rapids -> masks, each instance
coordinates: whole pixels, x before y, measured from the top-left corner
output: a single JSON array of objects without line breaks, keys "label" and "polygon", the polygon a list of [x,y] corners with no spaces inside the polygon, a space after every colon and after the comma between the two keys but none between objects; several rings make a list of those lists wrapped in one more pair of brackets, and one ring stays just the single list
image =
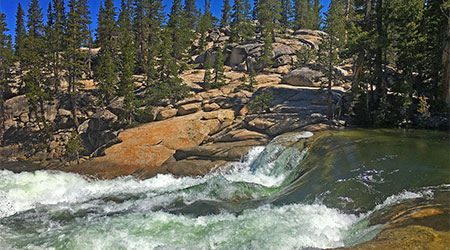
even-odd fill
[{"label": "rapids", "polygon": [[0,171],[0,249],[283,249],[328,248],[349,246],[372,239],[385,225],[370,224],[370,216],[405,201],[429,202],[438,194],[450,192],[448,134],[439,132],[391,130],[345,130],[313,138],[309,148],[300,147],[299,142],[313,135],[308,132],[289,134],[276,138],[267,146],[253,148],[241,162],[234,163],[224,169],[215,171],[204,177],[190,177],[176,178],[170,175],[161,175],[145,180],[126,177],[110,180],[92,180],[75,174],[45,171],[15,173],[5,170]]}]

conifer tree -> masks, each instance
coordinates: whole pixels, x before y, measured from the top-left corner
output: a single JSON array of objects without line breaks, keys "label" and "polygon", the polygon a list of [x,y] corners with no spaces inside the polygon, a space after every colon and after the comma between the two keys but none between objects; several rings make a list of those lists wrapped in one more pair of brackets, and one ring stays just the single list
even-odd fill
[{"label": "conifer tree", "polygon": [[25,14],[19,2],[18,5],[16,16],[15,40],[14,43],[15,54],[18,60],[19,59],[20,60],[22,54],[23,46],[23,42],[25,38],[26,34],[26,30],[25,26],[24,17]]},{"label": "conifer tree", "polygon": [[320,29],[321,21],[322,23],[321,11],[323,7],[320,2],[320,0],[313,0],[311,3],[311,11],[309,17],[310,18],[309,23],[310,21],[309,28],[315,30],[316,30]]},{"label": "conifer tree", "polygon": [[225,72],[223,56],[222,48],[220,46],[217,50],[217,53],[215,58],[214,73],[215,71],[214,86],[218,88],[219,87],[225,85],[225,76],[224,72]]},{"label": "conifer tree", "polygon": [[203,87],[206,89],[211,89],[212,87],[212,72],[211,74],[212,68],[211,63],[208,61],[206,61],[205,66],[205,70],[203,82]]},{"label": "conifer tree", "polygon": [[80,81],[87,70],[87,65],[86,61],[88,57],[87,53],[79,49],[87,45],[90,39],[89,28],[90,21],[88,5],[86,0],[70,0],[68,3],[69,11],[67,15],[67,27],[65,39],[67,46],[64,56],[66,68],[66,74],[68,85],[68,92],[70,97],[72,109],[72,115],[75,127],[79,127],[79,123],[77,115],[78,110],[76,101],[78,89],[81,85]]},{"label": "conifer tree", "polygon": [[117,56],[117,30],[115,18],[116,16],[115,8],[112,0],[106,0],[103,7],[101,7],[99,14],[99,20],[97,32],[97,45],[101,47],[97,60],[97,68],[95,66],[94,77],[98,84],[99,89],[102,93],[102,101],[108,104],[113,97],[118,79],[117,66],[116,68]]},{"label": "conifer tree", "polygon": [[252,16],[252,20],[255,21],[258,19],[258,12],[259,4],[259,0],[255,0],[253,1],[254,5],[253,3]]},{"label": "conifer tree", "polygon": [[146,9],[148,9],[146,2],[143,0],[134,0],[134,9],[132,22],[134,37],[134,44],[136,48],[137,53],[136,54],[136,71],[139,73],[145,73],[144,67],[145,68],[146,61],[146,54],[148,50],[148,43],[146,34],[149,32],[149,28],[148,19],[146,15]]},{"label": "conifer tree", "polygon": [[251,23],[252,19],[251,7],[248,0],[235,0],[232,8],[233,12],[232,15],[230,41],[233,42],[241,42],[246,40],[253,36],[255,32],[253,24]]},{"label": "conifer tree", "polygon": [[0,73],[0,117],[1,115],[0,122],[3,124],[0,124],[0,134],[3,132],[4,126],[3,122],[5,121],[4,112],[4,101],[7,97],[9,91],[10,83],[12,76],[12,68],[14,60],[11,37],[5,33],[10,30],[7,27],[5,19],[6,19],[6,15],[0,12]]},{"label": "conifer tree", "polygon": [[332,85],[337,79],[334,68],[336,66],[341,62],[339,51],[342,48],[344,39],[345,21],[344,17],[345,15],[343,6],[341,1],[337,0],[332,0],[329,5],[329,9],[325,16],[324,31],[328,34],[323,36],[322,42],[320,46],[319,61],[326,66],[327,70],[326,75],[328,79],[328,119],[331,120],[335,117],[332,110]]},{"label": "conifer tree", "polygon": [[429,96],[432,103],[439,110],[445,110],[445,103],[448,102],[449,94],[449,90],[448,92],[450,82],[449,75],[449,63],[450,50],[449,46],[450,40],[450,1],[434,0],[428,0],[425,7],[423,21],[421,29],[424,32],[425,40],[423,48],[424,55],[422,64],[424,65],[424,82],[429,82],[426,87],[424,85],[425,90]]},{"label": "conifer tree", "polygon": [[295,10],[295,29],[303,29],[308,28],[308,15],[310,15],[310,10],[311,8],[309,0],[295,0],[294,8]]},{"label": "conifer tree", "polygon": [[221,27],[225,27],[230,25],[231,21],[231,6],[229,2],[229,0],[224,0],[223,3],[222,14],[220,23]]},{"label": "conifer tree", "polygon": [[[53,73],[49,80],[52,82],[54,92],[57,92],[62,79],[63,63],[61,59],[62,52],[65,50],[64,35],[66,24],[66,19],[64,1],[62,0],[54,0],[49,3],[49,7],[47,16],[46,37],[47,56],[48,58],[47,62],[48,64],[48,71]],[[53,5],[50,4],[53,2]]]},{"label": "conifer tree", "polygon": [[[146,9],[145,13],[145,17],[147,21],[145,30],[149,30],[145,37],[148,45],[145,51],[146,61],[145,60],[144,70],[146,74],[147,78],[147,84],[149,85],[153,80],[157,80],[159,75],[157,71],[158,64],[157,57],[161,55],[162,47],[164,45],[162,39],[164,38],[162,32],[162,25],[164,21],[164,14],[163,9],[162,0],[155,0],[149,2]],[[167,49],[165,52],[170,53]],[[162,56],[166,56],[164,53]]]},{"label": "conifer tree", "polygon": [[36,117],[36,123],[40,129],[48,127],[47,125],[44,106],[47,101],[51,100],[50,90],[48,82],[46,77],[47,73],[44,69],[46,65],[45,57],[44,31],[42,11],[37,0],[32,0],[29,4],[27,16],[27,24],[28,32],[24,40],[22,55],[22,63],[21,68],[24,73],[23,77],[23,81],[25,84],[26,95],[30,104],[30,108]]},{"label": "conifer tree", "polygon": [[161,41],[160,50],[157,56],[159,58],[157,72],[158,72],[158,76],[153,85],[149,90],[149,96],[151,104],[159,104],[163,100],[168,100],[172,102],[179,101],[187,95],[188,90],[187,86],[182,84],[182,79],[178,75],[180,68],[176,59],[172,56],[170,52],[173,46],[173,42],[169,30],[166,25],[161,36]]},{"label": "conifer tree", "polygon": [[171,51],[172,57],[179,61],[179,63],[183,65],[183,69],[185,66],[183,60],[187,58],[186,51],[191,44],[193,36],[190,26],[191,25],[188,21],[188,17],[186,12],[182,10],[181,0],[174,0],[171,9],[167,26],[168,31],[173,42],[173,47]]},{"label": "conifer tree", "polygon": [[271,60],[273,55],[272,50],[272,44],[275,39],[275,31],[276,29],[275,24],[278,23],[281,17],[280,13],[281,9],[278,2],[275,0],[260,0],[259,5],[258,19],[261,25],[262,29],[262,34],[264,41],[263,55],[259,58],[259,62],[261,69],[266,67],[271,66],[272,62]]},{"label": "conifer tree", "polygon": [[[200,52],[204,52],[206,49],[206,37],[209,30],[213,27],[212,22],[212,14],[208,8],[205,8],[204,12],[200,20],[200,21],[198,29],[198,33],[200,33],[199,46],[199,48]],[[205,6],[207,6],[209,1],[205,0],[205,1]]]},{"label": "conifer tree", "polygon": [[319,29],[321,20],[320,14],[322,7],[320,4],[320,0],[294,0],[294,25],[295,29]]},{"label": "conifer tree", "polygon": [[292,5],[291,0],[280,0],[280,9],[281,7],[280,17],[279,21],[284,32],[287,29],[291,27],[292,8]]},{"label": "conifer tree", "polygon": [[122,0],[121,9],[118,20],[119,37],[120,45],[120,62],[119,66],[120,76],[116,96],[124,96],[125,113],[123,118],[129,122],[133,122],[137,106],[137,101],[134,94],[135,86],[133,76],[133,71],[135,66],[134,59],[135,53],[134,46],[130,46],[133,42],[133,34],[131,31],[131,8],[130,0]]},{"label": "conifer tree", "polygon": [[185,0],[184,9],[185,12],[187,16],[187,21],[196,31],[199,20],[199,16],[200,14],[196,6],[196,0]]}]

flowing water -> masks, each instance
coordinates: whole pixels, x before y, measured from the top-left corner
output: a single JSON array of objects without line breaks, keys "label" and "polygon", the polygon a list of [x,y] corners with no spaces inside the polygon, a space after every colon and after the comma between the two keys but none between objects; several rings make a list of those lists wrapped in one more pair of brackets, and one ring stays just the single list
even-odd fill
[{"label": "flowing water", "polygon": [[170,175],[160,175],[143,181],[128,177],[111,180],[90,180],[78,175],[60,172],[38,171],[31,173],[14,173],[6,170],[0,171],[0,249],[280,249],[329,248],[352,245],[372,239],[384,226],[370,223],[370,217],[374,214],[406,201],[432,202],[438,195],[448,196],[450,190],[449,169],[449,134],[440,132],[389,130],[345,130],[317,138],[309,149],[303,148],[304,138],[313,135],[307,132],[287,135],[274,139],[267,147],[254,147],[242,161],[201,178],[186,177],[177,179]]}]

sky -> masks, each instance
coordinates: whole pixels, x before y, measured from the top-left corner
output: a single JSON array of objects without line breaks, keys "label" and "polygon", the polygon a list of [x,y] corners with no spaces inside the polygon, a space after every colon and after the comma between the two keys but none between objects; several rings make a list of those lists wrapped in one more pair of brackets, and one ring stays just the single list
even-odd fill
[{"label": "sky", "polygon": [[[14,38],[15,21],[15,17],[19,1],[26,14],[30,0],[0,0],[0,12],[6,14],[6,18],[7,26],[9,30],[8,34],[12,35]],[[95,30],[97,26],[97,17],[100,4],[101,0],[88,0],[89,5],[91,14],[91,18],[92,22],[91,26],[91,30]],[[214,16],[220,17],[220,12],[222,8],[223,0],[211,0],[211,10]],[[45,17],[48,6],[50,0],[39,0],[40,5],[44,16]],[[165,5],[165,11],[167,14],[170,10],[172,0],[163,0],[163,4]],[[204,8],[204,0],[197,0],[197,8]],[[323,10],[326,10],[330,0],[321,0],[322,5],[325,6]],[[114,0],[115,5],[117,9],[119,9],[121,0]],[[233,4],[233,0],[231,0],[229,4]],[[65,0],[67,6],[68,1],[69,0]],[[252,0],[249,1],[252,2]]]}]

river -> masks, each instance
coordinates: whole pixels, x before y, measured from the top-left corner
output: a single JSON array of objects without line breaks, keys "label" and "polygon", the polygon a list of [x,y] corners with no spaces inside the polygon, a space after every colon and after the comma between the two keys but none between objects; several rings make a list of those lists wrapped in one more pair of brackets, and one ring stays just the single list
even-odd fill
[{"label": "river", "polygon": [[93,180],[71,173],[43,171],[15,173],[5,170],[0,171],[0,249],[206,249],[307,249],[351,246],[371,239],[386,225],[371,223],[370,218],[381,211],[388,211],[392,206],[405,202],[430,203],[437,197],[448,196],[450,190],[449,169],[449,136],[446,132],[390,130],[368,130],[348,129],[313,138],[308,141],[309,147],[303,148],[304,139],[313,135],[308,132],[287,134],[275,139],[267,146],[253,148],[242,161],[200,178],[189,177],[177,178],[170,175],[161,175],[145,180],[126,177],[110,180]]}]

